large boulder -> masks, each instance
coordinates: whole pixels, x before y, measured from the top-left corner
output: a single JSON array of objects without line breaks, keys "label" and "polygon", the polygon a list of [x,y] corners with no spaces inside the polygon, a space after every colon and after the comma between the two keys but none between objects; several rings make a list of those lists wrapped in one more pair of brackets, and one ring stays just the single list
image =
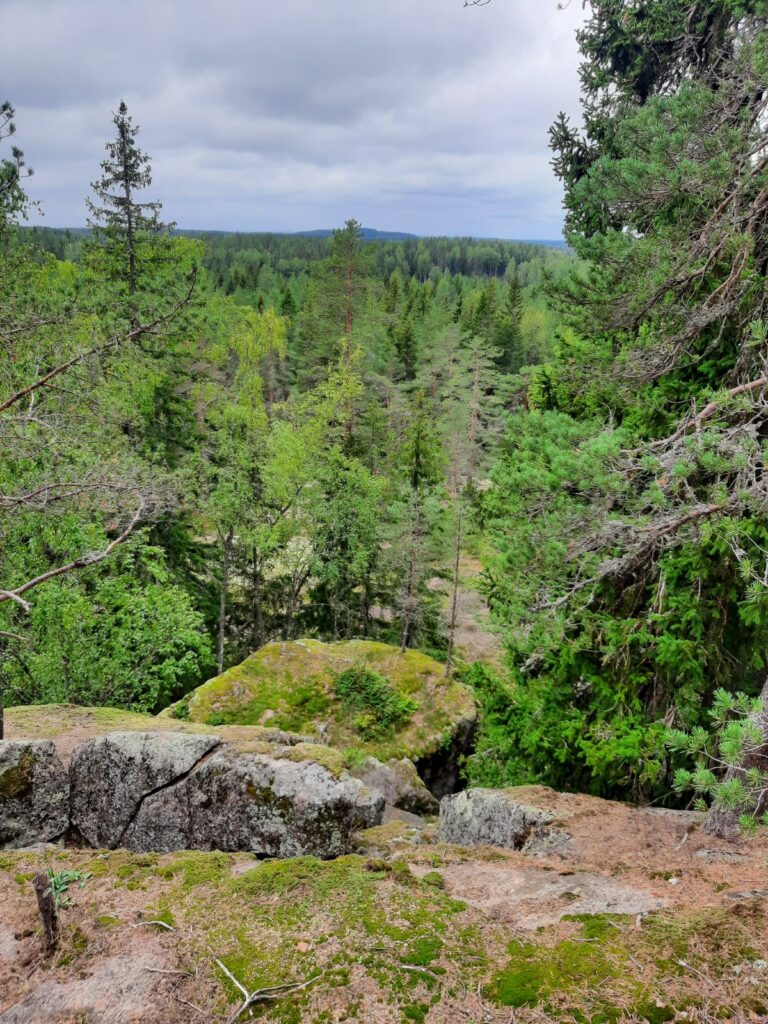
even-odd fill
[{"label": "large boulder", "polygon": [[70,765],[71,789],[71,823],[85,841],[91,846],[112,848],[122,845],[124,836],[146,797],[167,786],[176,784],[196,767],[204,757],[220,744],[220,738],[213,736],[178,733],[120,732],[105,735],[84,744],[74,751]]},{"label": "large boulder", "polygon": [[0,741],[0,849],[21,847],[56,839],[67,831],[69,808],[69,784],[67,772],[59,758],[52,742],[42,740]]},{"label": "large boulder", "polygon": [[305,854],[331,858],[351,851],[355,833],[380,823],[384,807],[384,797],[344,771],[339,776],[318,763],[244,752],[220,743],[219,737],[177,733],[122,733],[96,738],[74,752],[70,768],[72,783],[72,824],[89,845],[162,852],[184,849],[248,851],[265,856],[285,857]]},{"label": "large boulder", "polygon": [[[312,639],[270,643],[241,663],[197,688],[182,701],[163,712],[161,716],[209,726],[266,726],[301,733],[337,750],[356,749],[385,762],[406,757],[413,761],[429,789],[439,797],[456,789],[460,757],[470,751],[478,712],[471,689],[457,680],[446,677],[445,665],[421,652],[366,640],[326,643]],[[340,674],[375,674],[380,693],[374,694],[363,684],[358,693],[342,692],[337,685]],[[404,710],[398,718],[381,718],[381,700],[399,703]]]},{"label": "large boulder", "polygon": [[559,816],[549,810],[521,802],[514,790],[500,790],[476,788],[443,798],[440,805],[439,830],[441,839],[445,842],[463,846],[488,845],[512,849],[522,849],[535,840],[541,841],[547,833],[547,827]]},{"label": "large boulder", "polygon": [[381,793],[385,800],[387,807],[394,808],[416,815],[436,815],[439,809],[439,801],[426,787],[419,776],[412,761],[406,758],[394,759],[384,763],[372,757],[367,757],[360,766],[352,769],[352,774],[363,781],[367,786]]},{"label": "large boulder", "polygon": [[288,857],[308,854],[324,858],[338,857],[353,850],[355,833],[380,823],[384,807],[384,797],[350,776],[335,778],[328,770],[313,762],[297,762],[260,755],[244,755],[226,749],[218,752],[179,784],[156,793],[145,800],[125,837],[125,846],[136,851],[168,851],[178,849],[249,851],[261,856]]}]

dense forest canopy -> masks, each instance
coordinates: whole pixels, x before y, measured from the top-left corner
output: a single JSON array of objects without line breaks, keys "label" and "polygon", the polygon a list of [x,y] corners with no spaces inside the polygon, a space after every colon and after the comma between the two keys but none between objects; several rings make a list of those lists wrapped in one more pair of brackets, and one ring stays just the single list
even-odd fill
[{"label": "dense forest canopy", "polygon": [[535,245],[461,239],[418,239],[366,242],[354,220],[328,237],[210,234],[198,239],[171,230],[151,194],[151,163],[138,147],[138,129],[122,104],[90,204],[90,231],[17,228],[18,201],[4,219],[2,330],[6,351],[2,525],[3,678],[6,702],[73,701],[158,710],[206,677],[274,638],[371,636],[447,652],[449,641],[445,610],[427,582],[450,571],[457,510],[467,489],[486,476],[505,410],[521,400],[514,372],[548,355],[556,316],[547,310],[539,287],[545,271],[560,277],[573,257]]},{"label": "dense forest canopy", "polygon": [[[493,784],[534,780],[604,795],[672,801],[685,789],[718,796],[730,816],[765,804],[760,706],[768,628],[766,273],[768,268],[767,5],[759,0],[610,0],[592,5],[581,33],[583,126],[560,117],[551,130],[554,168],[564,185],[568,250],[501,241],[442,238],[365,239],[356,220],[325,236],[177,232],[163,222],[137,129],[123,103],[90,199],[90,232],[25,229],[24,154],[12,149],[0,168],[0,340],[3,346],[0,487],[0,668],[6,703],[68,701],[157,710],[270,639],[374,637],[432,652],[473,681],[485,713],[478,750],[464,767],[468,778]],[[459,553],[467,549],[483,561],[482,586],[505,642],[503,669],[455,662],[454,621],[433,582],[442,577],[456,593]],[[0,137],[11,132],[13,109],[0,110]]]}]

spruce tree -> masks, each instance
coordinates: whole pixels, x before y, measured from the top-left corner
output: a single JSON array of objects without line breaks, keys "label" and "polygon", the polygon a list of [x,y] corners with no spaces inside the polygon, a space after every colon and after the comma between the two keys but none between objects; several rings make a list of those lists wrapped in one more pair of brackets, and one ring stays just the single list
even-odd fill
[{"label": "spruce tree", "polygon": [[131,295],[136,294],[145,264],[153,253],[147,242],[172,227],[161,223],[159,216],[162,205],[158,202],[141,202],[137,196],[152,183],[150,159],[136,144],[139,126],[133,124],[125,103],[121,101],[118,111],[112,118],[116,131],[115,138],[106,144],[107,158],[101,164],[102,176],[91,185],[95,199],[85,199],[90,214],[88,225],[113,262],[113,276],[124,284]]},{"label": "spruce tree", "polygon": [[497,363],[499,369],[507,373],[514,373],[522,366],[522,334],[521,327],[523,308],[523,295],[516,267],[507,286],[504,303],[497,317],[495,327],[495,346],[500,352]]}]

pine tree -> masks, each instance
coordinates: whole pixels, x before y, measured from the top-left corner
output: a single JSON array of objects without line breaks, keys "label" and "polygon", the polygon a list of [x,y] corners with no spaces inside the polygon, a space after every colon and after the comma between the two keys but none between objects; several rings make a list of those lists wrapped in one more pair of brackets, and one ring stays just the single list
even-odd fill
[{"label": "pine tree", "polygon": [[[24,177],[30,177],[33,173],[31,168],[26,167],[23,153],[17,146],[12,146],[10,158],[4,158],[0,163],[0,242],[13,222],[25,215],[29,201],[21,183]],[[10,102],[6,101],[0,103],[0,141],[13,136],[17,130],[14,120],[15,112]]]}]

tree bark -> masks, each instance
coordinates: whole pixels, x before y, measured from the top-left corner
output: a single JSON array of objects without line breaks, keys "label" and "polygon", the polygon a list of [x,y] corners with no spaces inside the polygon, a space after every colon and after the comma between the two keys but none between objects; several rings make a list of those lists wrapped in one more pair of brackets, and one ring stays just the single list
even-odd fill
[{"label": "tree bark", "polygon": [[59,927],[58,914],[51,886],[51,882],[46,873],[40,872],[34,878],[33,885],[37,900],[39,912],[44,931],[44,944],[46,952],[53,952],[58,945]]},{"label": "tree bark", "polygon": [[262,577],[258,551],[254,550],[253,557],[252,584],[253,588],[252,611],[252,641],[253,649],[257,650],[262,646],[264,639],[262,608],[262,595],[261,591]]},{"label": "tree bark", "polygon": [[[763,739],[763,743],[748,752],[740,765],[730,767],[723,780],[727,782],[745,775],[746,771],[752,768],[758,768],[768,771],[768,678],[761,691],[761,710],[753,716],[753,720],[761,731]],[[715,800],[707,815],[704,827],[706,833],[723,838],[734,838],[738,835],[740,811],[724,807]],[[765,789],[757,794],[753,811],[756,816],[762,815],[768,805],[768,794]]]},{"label": "tree bark", "polygon": [[234,533],[231,528],[224,540],[220,597],[217,656],[218,674],[223,673],[225,639],[227,602],[230,564]]},{"label": "tree bark", "polygon": [[454,558],[452,590],[451,613],[449,627],[448,644],[445,673],[446,679],[451,675],[455,636],[457,621],[460,555],[462,539],[462,510],[460,500],[457,499],[456,528],[456,534]]},{"label": "tree bark", "polygon": [[416,593],[417,581],[418,544],[421,534],[421,510],[420,499],[417,495],[415,512],[416,516],[411,534],[410,556],[408,570],[408,578],[404,608],[404,617],[400,647],[401,653],[405,652],[411,639],[411,634],[415,618]]}]

